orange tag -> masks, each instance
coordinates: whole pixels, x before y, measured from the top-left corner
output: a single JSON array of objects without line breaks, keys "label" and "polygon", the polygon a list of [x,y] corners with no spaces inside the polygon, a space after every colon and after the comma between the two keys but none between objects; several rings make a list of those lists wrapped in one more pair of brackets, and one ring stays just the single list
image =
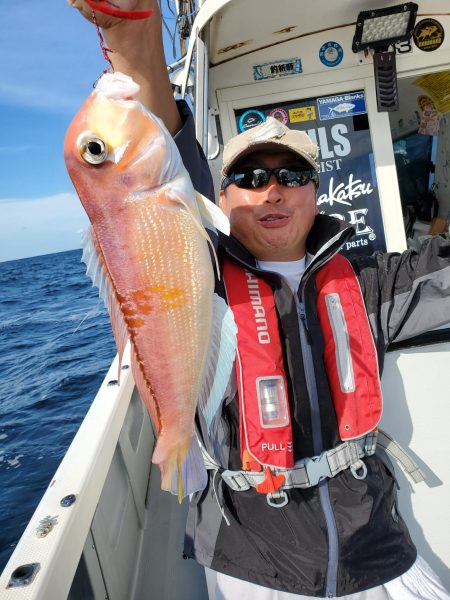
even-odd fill
[{"label": "orange tag", "polygon": [[261,483],[256,486],[256,490],[260,493],[272,493],[278,490],[285,481],[285,476],[281,474],[276,476],[272,474],[269,467],[265,467],[264,470],[265,474],[265,478]]},{"label": "orange tag", "polygon": [[262,470],[262,465],[253,459],[246,449],[244,449],[242,453],[242,466],[243,470],[250,471],[258,471],[258,472]]}]

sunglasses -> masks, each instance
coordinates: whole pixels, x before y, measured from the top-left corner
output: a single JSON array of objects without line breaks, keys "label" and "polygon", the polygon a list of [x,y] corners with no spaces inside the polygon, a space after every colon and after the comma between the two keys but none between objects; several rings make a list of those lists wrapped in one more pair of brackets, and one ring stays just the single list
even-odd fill
[{"label": "sunglasses", "polygon": [[243,189],[255,189],[263,187],[267,185],[272,175],[275,175],[278,184],[289,187],[301,187],[305,186],[312,180],[317,188],[319,184],[319,180],[317,172],[312,169],[307,170],[301,169],[294,169],[281,167],[273,169],[263,168],[255,168],[243,169],[240,171],[232,172],[225,176],[221,185],[222,190],[232,183]]}]

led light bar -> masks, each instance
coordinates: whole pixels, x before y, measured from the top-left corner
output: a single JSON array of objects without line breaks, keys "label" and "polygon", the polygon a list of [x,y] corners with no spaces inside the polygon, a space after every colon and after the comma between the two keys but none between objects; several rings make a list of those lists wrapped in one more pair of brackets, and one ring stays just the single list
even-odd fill
[{"label": "led light bar", "polygon": [[410,39],[413,33],[418,8],[418,4],[411,2],[383,9],[360,12],[357,19],[355,34],[353,39],[352,48],[353,52],[358,52],[368,48],[376,49],[381,48],[388,48],[390,45]]}]

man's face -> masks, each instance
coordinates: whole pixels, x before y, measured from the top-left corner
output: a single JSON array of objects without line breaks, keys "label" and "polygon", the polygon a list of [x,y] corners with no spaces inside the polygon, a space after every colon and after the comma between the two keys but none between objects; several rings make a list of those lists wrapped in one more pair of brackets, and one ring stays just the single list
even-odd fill
[{"label": "man's face", "polygon": [[[257,259],[267,261],[290,261],[302,258],[306,253],[305,244],[307,236],[313,224],[315,216],[318,212],[316,205],[316,190],[313,181],[302,187],[289,187],[278,184],[273,174],[267,185],[256,189],[243,189],[231,184],[220,193],[220,207],[229,218],[232,233],[253,255]],[[275,168],[280,167],[299,168],[299,158],[291,152],[276,153],[265,151],[257,151],[239,162],[239,170],[243,168]]]}]

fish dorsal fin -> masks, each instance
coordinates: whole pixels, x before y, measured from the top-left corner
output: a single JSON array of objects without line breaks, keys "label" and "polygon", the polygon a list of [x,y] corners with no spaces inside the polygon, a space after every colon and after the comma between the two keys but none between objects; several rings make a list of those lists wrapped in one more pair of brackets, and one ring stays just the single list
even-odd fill
[{"label": "fish dorsal fin", "polygon": [[86,264],[86,273],[92,280],[93,286],[99,288],[99,296],[103,301],[109,313],[113,332],[119,357],[119,368],[118,379],[120,382],[120,372],[123,353],[128,339],[128,331],[121,312],[119,303],[117,300],[111,277],[102,252],[94,231],[91,226],[86,232],[83,242],[83,252],[81,260]]},{"label": "fish dorsal fin", "polygon": [[224,300],[215,293],[213,299],[213,318],[210,345],[203,376],[198,405],[205,419],[209,431],[214,417],[221,404],[228,386],[235,358],[237,343],[237,327],[231,310]]},{"label": "fish dorsal fin", "polygon": [[198,192],[196,192],[196,196],[197,204],[203,223],[207,227],[214,228],[220,231],[226,235],[230,235],[230,225],[228,217],[225,214],[216,204]]}]

